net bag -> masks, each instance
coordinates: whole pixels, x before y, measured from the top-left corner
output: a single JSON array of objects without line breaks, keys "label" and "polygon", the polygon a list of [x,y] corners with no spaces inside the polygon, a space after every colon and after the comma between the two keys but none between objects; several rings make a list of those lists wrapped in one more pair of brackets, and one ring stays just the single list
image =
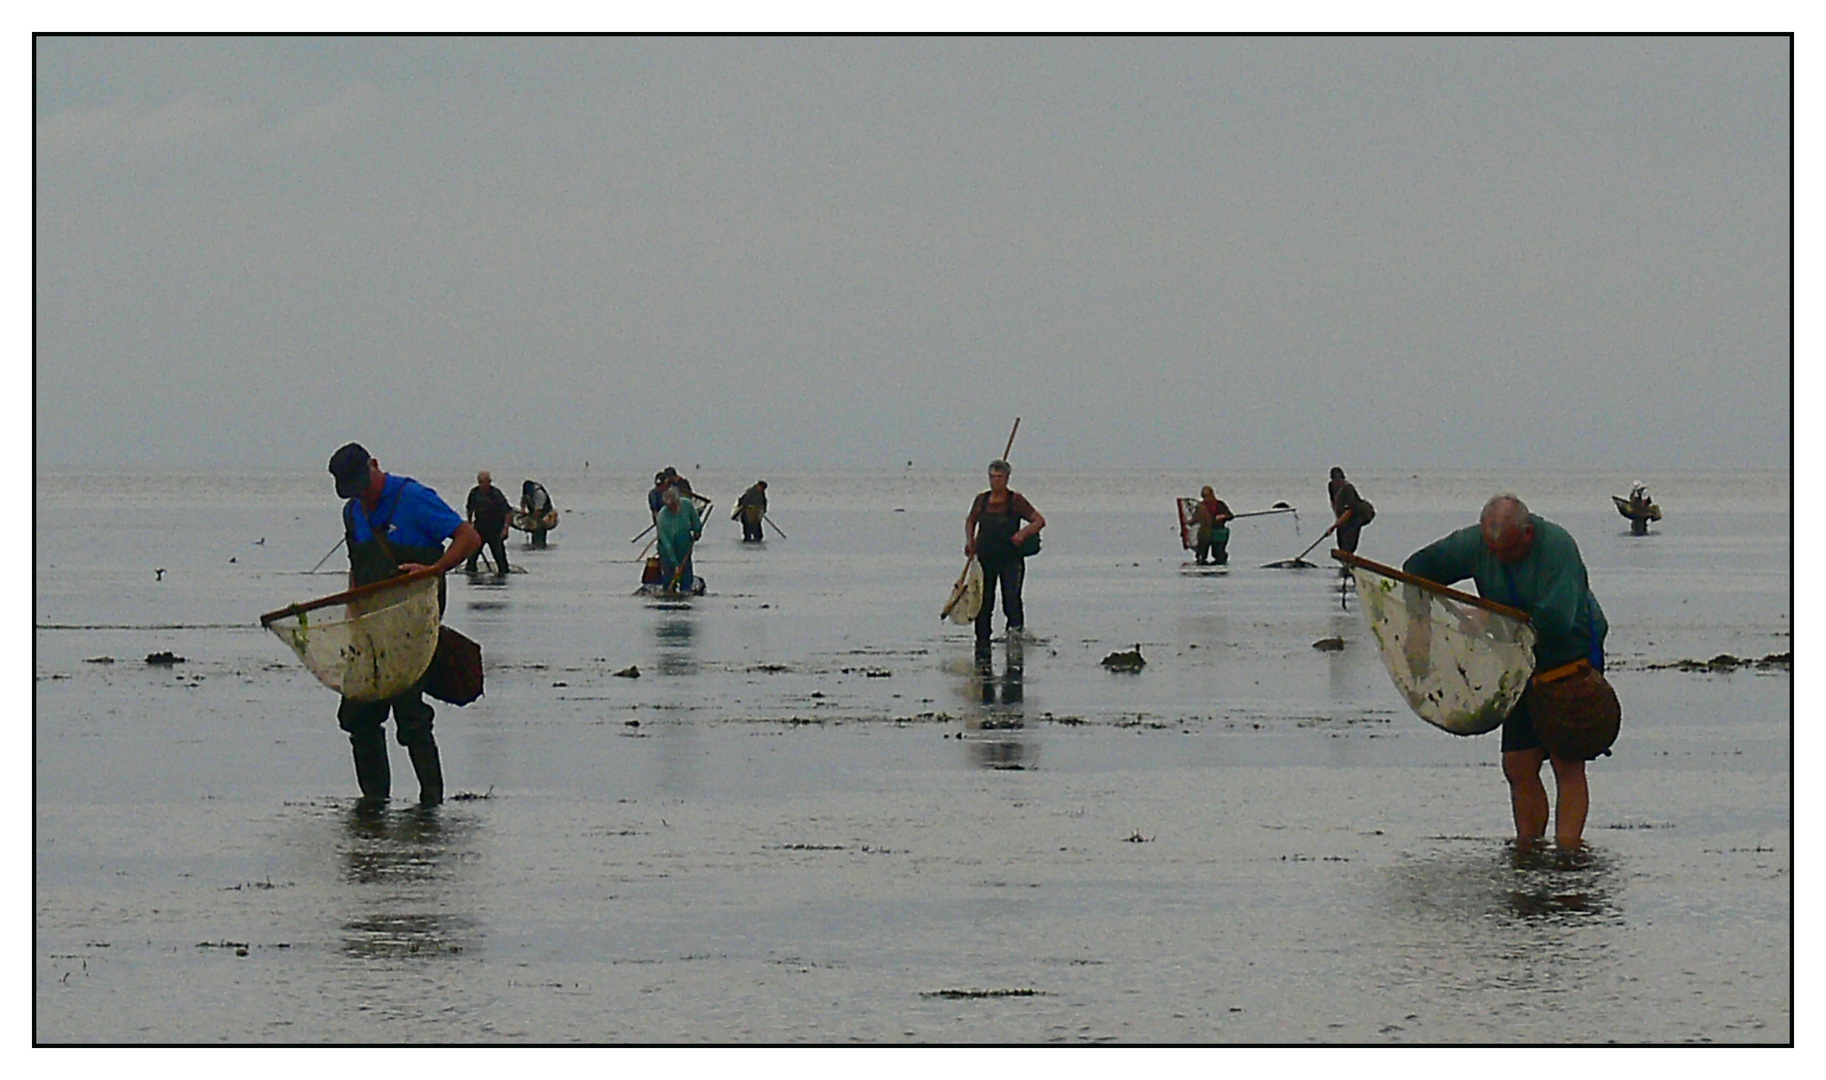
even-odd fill
[{"label": "net bag", "polygon": [[1180,537],[1183,549],[1193,551],[1196,547],[1196,528],[1195,515],[1200,498],[1176,498]]},{"label": "net bag", "polygon": [[260,621],[294,651],[307,669],[324,685],[355,701],[379,701],[411,690],[428,668],[438,646],[440,617],[436,574],[362,588],[264,615]]},{"label": "net bag", "polygon": [[973,556],[967,564],[964,572],[954,586],[950,598],[941,612],[941,619],[947,618],[955,624],[964,625],[973,623],[981,609],[984,587],[984,575],[980,564]]},{"label": "net bag", "polygon": [[1416,714],[1439,728],[1460,735],[1482,734],[1498,728],[1528,688],[1533,668],[1534,630],[1524,621],[1433,590],[1399,580],[1350,559],[1361,607],[1393,682]]}]

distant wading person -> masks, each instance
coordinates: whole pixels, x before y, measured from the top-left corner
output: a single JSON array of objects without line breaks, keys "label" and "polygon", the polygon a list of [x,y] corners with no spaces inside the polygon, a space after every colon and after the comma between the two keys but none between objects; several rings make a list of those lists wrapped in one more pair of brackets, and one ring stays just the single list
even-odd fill
[{"label": "distant wading person", "polygon": [[671,484],[677,472],[669,467],[656,473],[653,487],[648,493],[647,500],[651,516],[656,525],[658,515],[663,506],[663,493]]},{"label": "distant wading person", "polygon": [[536,548],[546,548],[546,535],[555,518],[555,510],[548,493],[541,483],[528,479],[523,482],[521,509],[525,516],[527,529],[531,538],[531,545]]},{"label": "distant wading person", "polygon": [[[1342,468],[1333,466],[1330,471],[1328,495],[1335,519],[1332,528],[1336,531],[1338,548],[1348,553],[1356,553],[1361,529],[1373,519],[1375,512],[1373,505],[1361,497],[1352,483],[1348,481]],[[1348,575],[1349,571],[1346,567],[1343,572]]]},{"label": "distant wading person", "polygon": [[1007,488],[1011,469],[1005,460],[995,460],[987,467],[991,488],[976,497],[965,523],[965,556],[974,556],[982,567],[984,578],[983,600],[974,626],[978,647],[986,647],[990,639],[995,591],[999,581],[1007,632],[1012,636],[1024,628],[1023,590],[1025,563],[1021,548],[1045,527],[1045,519],[1022,495]]},{"label": "distant wading person", "polygon": [[1213,488],[1208,485],[1202,488],[1201,499],[1193,515],[1197,527],[1195,535],[1195,557],[1198,565],[1206,565],[1208,556],[1211,563],[1222,565],[1227,564],[1227,544],[1230,534],[1226,524],[1234,517],[1226,503],[1216,497]]},{"label": "distant wading person", "polygon": [[[467,517],[495,559],[497,572],[503,574],[510,572],[505,550],[505,544],[512,507],[504,493],[492,485],[491,472],[483,470],[477,473],[477,484],[469,493],[466,504]],[[476,573],[478,556],[482,553],[479,549],[470,555],[466,567],[467,573]]]},{"label": "distant wading person", "polygon": [[[1534,651],[1537,677],[1583,661],[1601,673],[1607,621],[1589,586],[1588,574],[1575,541],[1565,529],[1531,513],[1517,496],[1501,493],[1484,505],[1479,524],[1458,530],[1409,556],[1402,569],[1443,586],[1472,577],[1482,597],[1528,612],[1537,636]],[[1509,786],[1518,843],[1529,844],[1544,837],[1550,810],[1540,772],[1544,760],[1551,760],[1556,783],[1555,840],[1562,847],[1578,847],[1590,805],[1584,759],[1548,752],[1533,722],[1538,683],[1532,682],[1503,724],[1501,747],[1504,774]]]},{"label": "distant wading person", "polygon": [[738,498],[732,518],[741,522],[743,529],[743,541],[748,542],[757,542],[765,539],[762,527],[767,508],[766,483],[759,480]]},{"label": "distant wading person", "polygon": [[[386,474],[361,444],[349,443],[338,450],[328,463],[339,496],[347,500],[343,512],[352,588],[426,568],[444,574],[480,549],[481,535],[431,489],[410,478]],[[420,804],[433,804],[442,801],[443,783],[438,749],[432,731],[434,709],[422,699],[422,682],[386,701],[358,702],[344,698],[338,710],[339,726],[350,735],[358,784],[365,803],[374,806],[390,797],[390,769],[383,724],[391,711],[397,741],[407,749],[420,786]],[[445,604],[444,580],[438,582],[440,612]]]}]

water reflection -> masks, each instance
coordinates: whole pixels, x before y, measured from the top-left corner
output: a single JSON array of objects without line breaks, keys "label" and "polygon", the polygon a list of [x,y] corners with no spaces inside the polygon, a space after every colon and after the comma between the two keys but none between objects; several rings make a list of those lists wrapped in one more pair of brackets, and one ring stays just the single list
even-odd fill
[{"label": "water reflection", "polygon": [[395,810],[357,805],[346,817],[340,851],[342,876],[351,905],[341,924],[343,954],[357,958],[457,955],[472,947],[478,935],[476,917],[453,909],[458,867],[474,859],[473,822],[442,805]]},{"label": "water reflection", "polygon": [[1519,846],[1507,841],[1499,847],[1473,851],[1444,851],[1391,867],[1394,901],[1416,915],[1439,916],[1474,923],[1489,920],[1527,925],[1621,921],[1621,913],[1614,899],[1619,873],[1613,855],[1588,845],[1572,852],[1550,845]]},{"label": "water reflection", "polygon": [[692,676],[699,672],[699,663],[696,652],[696,625],[694,612],[687,606],[666,609],[654,625],[654,634],[657,653],[657,671],[666,676]]},{"label": "water reflection", "polygon": [[1366,645],[1373,646],[1375,641],[1362,633],[1363,622],[1347,612],[1334,612],[1330,619],[1329,636],[1342,640],[1346,647],[1328,652],[1328,690],[1332,701],[1349,704],[1357,700],[1356,690],[1359,684],[1353,677],[1356,663],[1353,653],[1358,652]]},{"label": "water reflection", "polygon": [[1588,917],[1619,916],[1611,900],[1613,869],[1608,855],[1587,845],[1570,851],[1550,844],[1511,845],[1506,852],[1513,872],[1505,898],[1509,913],[1524,920],[1582,920]]},{"label": "water reflection", "polygon": [[972,765],[981,768],[1012,770],[1027,768],[1031,763],[1034,746],[1019,734],[1024,726],[1024,643],[1020,635],[1011,635],[1005,643],[1002,668],[998,676],[992,649],[986,642],[977,646],[969,672],[967,687],[974,706],[964,717]]}]

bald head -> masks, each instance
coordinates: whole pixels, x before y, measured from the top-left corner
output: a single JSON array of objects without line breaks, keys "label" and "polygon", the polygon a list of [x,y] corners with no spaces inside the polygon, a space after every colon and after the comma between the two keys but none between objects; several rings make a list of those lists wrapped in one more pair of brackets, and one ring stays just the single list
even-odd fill
[{"label": "bald head", "polygon": [[1480,516],[1483,543],[1501,562],[1512,563],[1526,556],[1531,547],[1534,533],[1529,510],[1519,497],[1510,493],[1501,493],[1493,497],[1486,503]]}]

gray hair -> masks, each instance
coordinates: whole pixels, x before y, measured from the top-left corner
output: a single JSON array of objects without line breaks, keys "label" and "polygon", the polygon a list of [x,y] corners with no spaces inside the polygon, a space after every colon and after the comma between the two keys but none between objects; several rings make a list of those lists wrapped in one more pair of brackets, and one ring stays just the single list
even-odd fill
[{"label": "gray hair", "polygon": [[1528,527],[1530,512],[1524,502],[1514,493],[1504,492],[1492,496],[1485,504],[1480,514],[1480,524],[1491,538],[1499,542],[1505,541],[1516,531]]},{"label": "gray hair", "polygon": [[1011,474],[1011,468],[1007,460],[997,459],[989,463],[988,468],[988,472],[999,472],[1005,474]]}]

